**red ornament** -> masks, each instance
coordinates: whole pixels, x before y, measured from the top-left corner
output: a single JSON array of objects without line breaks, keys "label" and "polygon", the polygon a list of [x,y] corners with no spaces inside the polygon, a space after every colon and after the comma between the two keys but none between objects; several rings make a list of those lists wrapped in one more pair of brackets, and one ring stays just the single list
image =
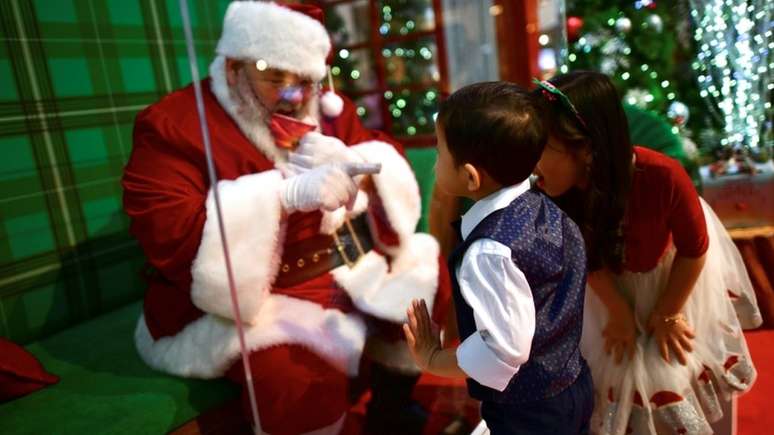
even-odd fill
[{"label": "red ornament", "polygon": [[271,118],[270,129],[276,145],[281,148],[288,149],[295,149],[300,139],[307,133],[315,129],[315,126],[284,115],[274,114]]},{"label": "red ornament", "polygon": [[584,23],[582,18],[575,16],[571,16],[567,18],[566,26],[567,28],[567,34],[568,42],[573,42],[577,41],[580,37],[580,33]]}]

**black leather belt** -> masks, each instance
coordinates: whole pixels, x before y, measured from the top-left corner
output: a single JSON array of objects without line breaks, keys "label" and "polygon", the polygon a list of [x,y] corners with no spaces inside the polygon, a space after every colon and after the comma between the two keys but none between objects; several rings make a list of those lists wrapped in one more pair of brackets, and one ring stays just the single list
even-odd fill
[{"label": "black leather belt", "polygon": [[275,282],[275,287],[291,287],[326,273],[333,269],[342,265],[353,267],[361,257],[373,249],[374,244],[369,227],[366,220],[367,215],[363,214],[351,221],[347,219],[344,224],[332,235],[319,235],[293,243],[284,247],[280,270]]}]

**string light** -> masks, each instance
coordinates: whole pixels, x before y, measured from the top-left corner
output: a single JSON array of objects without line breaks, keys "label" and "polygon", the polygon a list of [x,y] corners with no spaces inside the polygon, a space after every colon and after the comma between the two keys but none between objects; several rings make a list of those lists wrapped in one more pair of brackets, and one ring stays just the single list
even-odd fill
[{"label": "string light", "polygon": [[[638,88],[649,91],[650,95],[647,99],[645,93],[638,93],[632,100],[639,106],[650,110],[661,111],[666,110],[664,106],[678,100],[674,81],[662,72],[660,63],[645,62],[641,60],[649,57],[638,44],[637,38],[629,31],[634,21],[644,20],[643,25],[655,19],[660,19],[659,12],[656,12],[656,2],[645,0],[638,3],[643,8],[654,9],[654,12],[635,14],[630,18],[623,9],[614,16],[607,15],[602,20],[602,28],[589,31],[578,38],[570,47],[571,51],[566,58],[566,63],[559,68],[562,73],[574,67],[582,69],[594,69],[615,78],[617,83],[627,90]],[[701,62],[693,62],[692,68],[697,71],[701,66]],[[620,25],[619,20],[625,20],[630,26]],[[630,101],[629,97],[624,97],[624,101]],[[672,99],[666,96],[672,94]]]},{"label": "string light", "polygon": [[[734,2],[719,0],[690,0],[695,27],[694,38],[699,44],[696,64],[702,65],[692,69],[702,71],[696,76],[701,96],[708,100],[710,112],[723,126],[726,138],[721,143],[755,149],[761,146],[771,147],[772,112],[770,102],[765,97],[772,88],[771,72],[772,66],[771,20],[772,10],[771,3],[766,0],[738,0]],[[761,138],[767,138],[765,143],[761,143]]]}]

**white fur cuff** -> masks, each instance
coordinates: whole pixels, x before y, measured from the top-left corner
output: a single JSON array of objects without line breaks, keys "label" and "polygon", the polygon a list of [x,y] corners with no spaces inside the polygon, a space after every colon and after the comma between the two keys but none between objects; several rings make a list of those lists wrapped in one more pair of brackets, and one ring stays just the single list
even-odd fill
[{"label": "white fur cuff", "polygon": [[[277,273],[281,252],[279,236],[281,224],[281,208],[278,189],[281,185],[282,177],[278,170],[242,176],[235,180],[219,181],[218,186],[234,279],[240,307],[240,316],[244,322],[253,323]],[[231,300],[227,273],[213,196],[211,190],[206,202],[207,216],[200,246],[192,267],[192,299],[195,305],[206,312],[233,319]]]},{"label": "white fur cuff", "polygon": [[[365,344],[366,326],[361,317],[354,313],[347,314],[335,309],[326,309],[315,303],[280,295],[269,295],[262,307],[256,323],[245,328],[245,340],[248,351],[259,351],[276,345],[297,344],[311,350],[339,370],[350,376],[357,376],[361,355]],[[139,355],[148,365],[158,370],[185,377],[210,378],[222,376],[239,357],[240,348],[236,329],[233,321],[217,316],[207,314],[193,322],[176,335],[153,340],[148,330],[143,316],[139,319],[135,333],[135,341]]]},{"label": "white fur cuff", "polygon": [[364,312],[382,319],[398,323],[405,322],[407,309],[412,299],[424,299],[431,311],[437,289],[439,269],[438,264],[439,246],[435,239],[426,234],[415,234],[404,242],[398,256],[394,258],[389,271],[385,257],[370,251],[352,268],[342,266],[332,271],[335,279],[348,293],[356,307]]}]

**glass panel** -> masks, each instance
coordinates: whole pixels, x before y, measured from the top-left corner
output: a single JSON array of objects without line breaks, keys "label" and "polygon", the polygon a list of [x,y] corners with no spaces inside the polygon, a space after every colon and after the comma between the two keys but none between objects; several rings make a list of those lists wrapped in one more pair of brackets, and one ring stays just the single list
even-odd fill
[{"label": "glass panel", "polygon": [[386,91],[384,97],[388,105],[388,110],[392,118],[392,129],[391,133],[397,136],[410,136],[426,134],[432,134],[434,131],[434,117],[437,112],[438,92],[436,88],[431,88],[418,91],[403,90],[398,92]]},{"label": "glass panel", "polygon": [[334,47],[339,47],[357,44],[365,42],[369,39],[370,29],[371,29],[369,11],[369,4],[368,0],[358,0],[354,2],[336,5],[325,9],[325,23],[331,37],[332,43]]},{"label": "glass panel", "polygon": [[382,55],[385,59],[386,77],[387,85],[391,87],[413,84],[425,84],[429,85],[440,80],[440,75],[437,63],[437,48],[433,37],[425,37],[413,40],[387,45],[382,51]]},{"label": "glass panel", "polygon": [[567,22],[565,18],[565,4],[564,0],[539,0],[538,5],[538,20],[539,34],[538,41],[540,45],[538,56],[538,64],[541,78],[546,79],[551,77],[558,73],[560,66],[565,64],[565,60],[567,55],[567,40],[566,29],[575,25],[571,22]]},{"label": "glass panel", "polygon": [[449,69],[449,84],[452,91],[472,83],[495,80],[499,79],[497,45],[494,17],[490,11],[492,0],[443,0],[444,28]]},{"label": "glass panel", "polygon": [[340,49],[336,51],[335,56],[331,70],[333,76],[336,89],[346,92],[360,91],[374,89],[377,87],[377,82],[372,53],[371,49],[360,49],[351,51],[347,49]]},{"label": "glass panel", "polygon": [[378,4],[380,8],[380,15],[381,21],[379,29],[379,33],[385,37],[406,35],[414,32],[434,30],[435,26],[435,16],[431,0],[381,0]]},{"label": "glass panel", "polygon": [[366,128],[375,129],[383,129],[384,127],[381,112],[381,93],[376,93],[363,96],[355,100],[354,102],[357,108],[357,112]]}]

